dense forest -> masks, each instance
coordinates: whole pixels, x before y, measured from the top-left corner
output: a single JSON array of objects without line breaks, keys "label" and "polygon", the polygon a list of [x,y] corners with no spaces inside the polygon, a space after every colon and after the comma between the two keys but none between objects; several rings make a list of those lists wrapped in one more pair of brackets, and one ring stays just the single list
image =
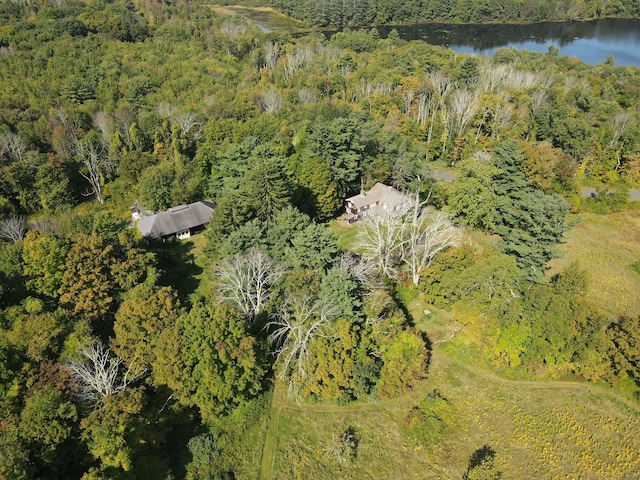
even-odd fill
[{"label": "dense forest", "polygon": [[257,5],[268,5],[292,17],[323,27],[337,27],[391,24],[403,24],[436,22],[457,23],[495,23],[506,22],[515,23],[575,21],[582,21],[608,17],[640,18],[640,4],[635,0],[608,1],[598,0],[586,0],[577,2],[541,0],[508,1],[492,0],[358,0],[347,2],[340,0],[277,0],[265,1],[245,0],[238,2],[232,2],[228,4]]},{"label": "dense forest", "polygon": [[[640,316],[613,318],[587,297],[588,277],[578,263],[551,277],[546,269],[578,212],[606,213],[627,208],[628,187],[640,184],[640,69],[615,66],[613,60],[593,67],[559,55],[553,47],[545,54],[504,49],[490,59],[457,54],[419,42],[406,43],[393,34],[381,40],[375,30],[299,37],[253,29],[241,17],[218,15],[204,5],[61,0],[56,2],[2,2],[0,15],[0,479],[246,478],[253,457],[246,452],[247,432],[265,419],[275,383],[298,401],[337,404],[395,398],[426,379],[433,342],[415,326],[405,301],[420,294],[434,307],[455,312],[477,361],[503,372],[597,382],[636,398],[640,385],[638,343]],[[130,208],[136,201],[154,211],[207,198],[217,205],[206,232],[192,242],[147,243],[131,225]],[[328,222],[340,216],[344,199],[378,182],[392,185],[416,201],[382,219],[370,217],[344,235]],[[427,434],[424,411],[449,408],[436,391],[407,420],[416,436]],[[588,1],[575,16],[634,12],[623,2],[602,13]],[[435,181],[429,170],[453,168],[459,176],[451,185]],[[585,181],[602,186],[595,198],[582,198],[578,190]],[[481,245],[469,240],[475,234],[494,239]],[[390,9],[380,5],[366,10],[381,15]]]}]

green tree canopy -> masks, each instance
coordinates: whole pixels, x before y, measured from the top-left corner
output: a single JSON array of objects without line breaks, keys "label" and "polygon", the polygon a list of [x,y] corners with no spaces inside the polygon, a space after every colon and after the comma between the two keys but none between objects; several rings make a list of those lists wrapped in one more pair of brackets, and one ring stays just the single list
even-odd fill
[{"label": "green tree canopy", "polygon": [[157,357],[154,368],[156,382],[169,386],[183,404],[198,406],[204,420],[211,420],[256,395],[262,390],[262,380],[266,372],[264,365],[264,354],[256,339],[249,334],[247,323],[239,312],[224,305],[216,307],[209,304],[197,303],[188,314],[181,316],[176,326],[165,330],[159,341]]}]

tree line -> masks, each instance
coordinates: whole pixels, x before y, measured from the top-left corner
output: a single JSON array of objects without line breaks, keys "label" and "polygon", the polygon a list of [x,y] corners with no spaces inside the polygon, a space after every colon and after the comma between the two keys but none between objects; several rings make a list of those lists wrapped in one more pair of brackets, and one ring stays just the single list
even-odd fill
[{"label": "tree line", "polygon": [[638,18],[640,14],[640,6],[632,0],[625,0],[618,2],[607,2],[600,0],[587,0],[579,2],[559,2],[526,0],[521,2],[511,1],[504,2],[488,0],[361,0],[349,2],[330,0],[307,0],[301,1],[279,0],[264,2],[239,2],[244,5],[269,5],[287,15],[320,27],[335,27],[362,26],[392,24],[415,24],[436,22],[451,23],[493,23],[506,22],[517,23],[575,21],[582,21],[610,17]]}]

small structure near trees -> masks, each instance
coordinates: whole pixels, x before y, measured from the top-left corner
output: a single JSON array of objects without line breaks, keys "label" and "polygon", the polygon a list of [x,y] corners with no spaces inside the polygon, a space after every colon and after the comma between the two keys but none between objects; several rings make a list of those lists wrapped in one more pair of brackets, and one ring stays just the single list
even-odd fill
[{"label": "small structure near trees", "polygon": [[216,206],[213,202],[204,201],[200,201],[186,205],[182,205],[170,208],[168,211],[161,211],[153,213],[146,212],[137,202],[131,209],[133,219],[138,220],[137,227],[144,238],[148,241],[160,239],[164,239],[175,236],[181,239],[189,238],[192,234],[199,233],[209,221]]},{"label": "small structure near trees", "polygon": [[412,199],[398,191],[393,187],[378,182],[367,192],[363,191],[358,195],[346,199],[345,204],[346,214],[345,219],[348,223],[352,223],[365,217],[373,213],[383,214],[392,212],[398,209],[403,209],[413,204]]}]

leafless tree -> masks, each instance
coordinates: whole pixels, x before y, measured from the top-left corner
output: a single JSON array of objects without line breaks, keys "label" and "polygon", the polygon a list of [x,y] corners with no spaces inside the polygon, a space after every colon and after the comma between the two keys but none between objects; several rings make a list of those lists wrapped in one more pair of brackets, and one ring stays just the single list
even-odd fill
[{"label": "leafless tree", "polygon": [[257,249],[253,249],[245,254],[239,254],[232,258],[219,263],[216,272],[218,280],[218,289],[222,299],[231,302],[242,312],[247,320],[253,322],[271,296],[271,287],[284,275],[285,269],[265,253]]},{"label": "leafless tree", "polygon": [[462,89],[460,90],[456,90],[451,99],[451,110],[453,114],[451,118],[452,128],[456,135],[456,138],[461,136],[464,130],[469,124],[476,112],[479,104],[477,95],[473,94],[466,89]]},{"label": "leafless tree", "polygon": [[613,131],[613,135],[608,148],[614,148],[618,143],[621,137],[625,132],[629,126],[629,122],[632,118],[632,112],[627,111],[620,113],[616,114],[613,118],[611,124]]},{"label": "leafless tree", "polygon": [[395,274],[395,266],[401,257],[405,236],[404,231],[406,227],[405,215],[411,208],[411,204],[404,204],[380,212],[370,213],[360,223],[356,250],[362,251],[364,259],[374,263],[376,268],[384,275],[392,278]]},{"label": "leafless tree", "polygon": [[502,77],[500,70],[505,66],[496,66],[486,62],[481,65],[480,72],[480,79],[478,85],[478,89],[483,92],[492,94],[496,92],[500,86]]},{"label": "leafless tree", "polygon": [[113,122],[111,118],[103,111],[97,111],[93,116],[93,123],[96,128],[101,134],[105,142],[109,142],[111,135],[113,132]]},{"label": "leafless tree", "polygon": [[86,172],[80,172],[82,176],[89,182],[91,189],[84,193],[85,196],[94,195],[100,204],[104,204],[104,198],[102,190],[102,175],[113,167],[108,158],[108,146],[102,138],[88,136],[77,142],[75,149],[76,154],[86,168]]},{"label": "leafless tree", "polygon": [[[434,99],[434,93],[432,89],[428,91],[419,93],[418,98],[417,119],[420,125],[425,125],[428,119],[431,115],[436,106]],[[428,140],[430,141],[430,137]]]},{"label": "leafless tree", "polygon": [[248,26],[246,23],[230,22],[224,22],[220,28],[220,32],[225,34],[231,37],[236,37],[242,35],[247,32]]},{"label": "leafless tree", "polygon": [[427,80],[432,87],[429,94],[430,96],[423,99],[429,107],[431,115],[427,138],[427,146],[431,142],[436,115],[439,110],[443,125],[448,124],[448,114],[446,104],[448,98],[453,88],[453,83],[450,78],[438,72],[433,72],[427,76]]},{"label": "leafless tree", "polygon": [[165,102],[161,102],[156,105],[156,110],[161,117],[169,119],[173,117],[178,114],[178,107],[173,104]]},{"label": "leafless tree", "polygon": [[121,107],[115,112],[114,116],[118,131],[125,144],[129,147],[133,146],[132,145],[131,128],[136,121],[136,115],[134,111],[129,107]]},{"label": "leafless tree", "polygon": [[264,68],[267,68],[271,70],[275,68],[277,62],[280,55],[280,47],[278,43],[273,41],[269,41],[263,46],[265,62]]},{"label": "leafless tree", "polygon": [[329,444],[325,449],[329,456],[339,463],[344,464],[356,456],[357,444],[357,439],[353,428],[349,428],[340,435],[333,433]]},{"label": "leafless tree", "polygon": [[301,105],[306,105],[316,103],[317,99],[317,96],[314,91],[308,88],[304,87],[298,91],[299,100]]},{"label": "leafless tree", "polygon": [[312,339],[319,336],[327,336],[326,327],[339,316],[340,310],[334,302],[314,298],[308,295],[301,295],[289,298],[282,304],[274,316],[274,320],[268,324],[266,328],[274,328],[269,337],[270,342],[275,346],[274,352],[278,366],[278,377],[282,380],[289,378],[288,389],[291,396],[298,397],[298,384],[296,380],[304,379],[308,373],[306,369],[309,357],[309,346]]},{"label": "leafless tree", "polygon": [[115,166],[109,158],[108,149],[108,142],[99,134],[95,132],[91,132],[82,138],[80,138],[81,129],[73,122],[69,120],[65,113],[58,109],[56,113],[61,126],[65,129],[66,134],[60,145],[65,154],[73,155],[82,162],[87,172],[80,172],[83,177],[88,181],[91,189],[84,193],[85,196],[95,195],[100,204],[104,204],[104,198],[102,190],[102,182],[104,174],[114,172]]},{"label": "leafless tree", "polygon": [[292,79],[294,73],[305,66],[313,56],[313,52],[309,46],[297,48],[294,52],[286,57],[284,64],[284,77],[290,87]]},{"label": "leafless tree", "polygon": [[405,116],[408,118],[410,117],[411,109],[411,107],[415,98],[415,91],[411,90],[408,90],[403,93],[402,101],[403,99],[403,104],[405,112]]},{"label": "leafless tree", "polygon": [[281,94],[273,88],[271,88],[265,92],[259,100],[258,103],[260,107],[265,113],[270,114],[277,112],[281,108],[283,104],[283,98]]},{"label": "leafless tree", "polygon": [[141,367],[137,369],[134,361],[125,369],[121,358],[111,355],[110,349],[104,347],[102,343],[98,341],[80,351],[83,360],[72,360],[67,364],[80,386],[80,398],[94,404],[101,404],[107,396],[115,394],[126,389],[131,383],[145,374],[145,370]]},{"label": "leafless tree", "polygon": [[15,243],[23,238],[27,230],[26,218],[23,216],[12,216],[0,221],[0,237]]},{"label": "leafless tree", "polygon": [[502,131],[510,122],[514,112],[514,106],[505,99],[507,101],[501,102],[496,102],[490,110],[491,116],[491,137],[495,142],[499,141]]},{"label": "leafless tree", "polygon": [[430,267],[433,259],[438,253],[447,248],[458,245],[461,237],[461,231],[455,227],[450,216],[443,212],[426,207],[416,201],[413,210],[410,223],[405,230],[406,236],[402,251],[402,259],[408,267],[413,283],[417,285],[420,278],[420,272],[425,268]]},{"label": "leafless tree", "polygon": [[193,140],[197,140],[201,136],[203,128],[202,122],[198,122],[196,115],[192,112],[178,114],[174,113],[171,118],[171,121],[179,125],[181,135],[185,138],[189,137]]},{"label": "leafless tree", "polygon": [[28,146],[24,140],[17,134],[10,132],[0,133],[0,155],[5,157],[12,161],[20,161],[28,151]]},{"label": "leafless tree", "polygon": [[380,287],[380,282],[374,275],[375,266],[372,262],[365,260],[365,258],[352,252],[344,252],[335,263],[335,267],[343,269],[347,272],[362,285],[371,290]]}]

